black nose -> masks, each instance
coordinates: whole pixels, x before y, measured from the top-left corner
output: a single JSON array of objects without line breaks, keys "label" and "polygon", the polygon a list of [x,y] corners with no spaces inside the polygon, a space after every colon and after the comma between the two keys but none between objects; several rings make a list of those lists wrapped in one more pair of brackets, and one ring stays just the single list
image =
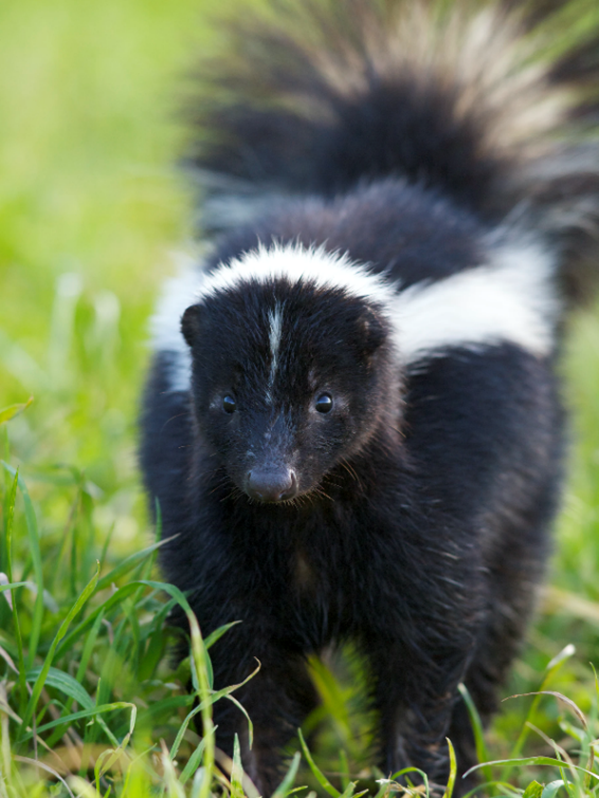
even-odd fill
[{"label": "black nose", "polygon": [[293,498],[297,492],[297,479],[294,471],[286,467],[279,468],[255,468],[247,474],[247,492],[250,497],[263,502],[278,502]]}]

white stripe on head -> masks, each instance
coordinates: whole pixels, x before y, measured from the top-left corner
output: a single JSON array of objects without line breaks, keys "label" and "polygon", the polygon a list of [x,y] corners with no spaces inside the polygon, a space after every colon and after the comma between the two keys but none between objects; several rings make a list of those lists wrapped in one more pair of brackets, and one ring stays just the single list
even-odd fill
[{"label": "white stripe on head", "polygon": [[269,334],[269,340],[271,352],[271,362],[268,386],[267,395],[267,399],[270,403],[273,400],[271,392],[273,387],[278,365],[278,359],[282,330],[283,306],[277,301],[273,310],[271,309],[268,314],[270,327]]},{"label": "white stripe on head", "polygon": [[441,354],[448,348],[463,347],[475,349],[507,342],[516,344],[538,356],[546,356],[552,351],[560,308],[554,284],[554,260],[544,248],[531,241],[493,248],[487,264],[461,272],[440,281],[416,284],[397,295],[394,304],[393,316],[395,323],[394,337],[402,362],[408,364],[424,358]]},{"label": "white stripe on head", "polygon": [[[452,348],[478,349],[507,342],[516,344],[537,356],[546,356],[552,351],[556,324],[560,309],[554,286],[554,262],[549,252],[533,241],[500,245],[491,243],[489,260],[481,266],[465,270],[442,280],[417,283],[404,291],[343,255],[327,252],[323,247],[306,249],[297,244],[257,247],[208,274],[196,266],[169,282],[152,321],[154,348],[171,356],[170,386],[172,390],[189,390],[191,362],[189,349],[181,334],[180,318],[187,307],[223,291],[240,289],[249,282],[267,283],[282,279],[292,284],[300,281],[322,288],[339,288],[347,295],[375,302],[392,325],[392,342],[396,349],[399,365],[404,367],[420,360],[441,355]],[[283,307],[277,303],[269,313],[269,339],[272,357],[267,396],[269,400],[279,360]]]},{"label": "white stripe on head", "polygon": [[365,298],[384,305],[392,300],[394,289],[385,279],[350,259],[348,255],[337,252],[328,252],[323,246],[306,248],[296,243],[283,245],[276,243],[269,247],[260,245],[255,249],[247,251],[223,265],[206,277],[198,291],[196,301],[219,291],[234,289],[247,282],[269,283],[280,279],[292,284],[302,281],[323,289],[329,288],[340,289],[350,296]]},{"label": "white stripe on head", "polygon": [[[189,390],[192,357],[180,329],[181,318],[186,308],[221,291],[238,289],[249,282],[267,283],[282,279],[292,284],[303,281],[318,288],[337,288],[352,296],[366,298],[385,306],[390,305],[394,295],[394,287],[345,255],[327,252],[323,247],[305,248],[298,244],[283,245],[274,244],[270,247],[261,246],[249,251],[208,273],[190,257],[181,258],[181,264],[185,269],[179,276],[168,281],[151,322],[152,341],[154,350],[168,355],[170,360],[169,384],[172,390]],[[278,305],[269,314],[270,327],[269,336],[272,356],[269,389],[273,386],[277,366],[282,325],[282,307]]]}]

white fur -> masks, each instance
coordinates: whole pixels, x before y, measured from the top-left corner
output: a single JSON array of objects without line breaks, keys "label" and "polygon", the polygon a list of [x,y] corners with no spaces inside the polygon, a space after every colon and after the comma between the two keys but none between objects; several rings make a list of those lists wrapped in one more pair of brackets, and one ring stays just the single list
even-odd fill
[{"label": "white fur", "polygon": [[[554,263],[549,254],[537,243],[528,241],[517,244],[492,245],[488,263],[436,282],[424,282],[403,290],[350,260],[348,256],[329,253],[322,248],[305,249],[298,245],[259,247],[208,274],[195,266],[168,283],[152,322],[154,349],[171,354],[171,373],[169,377],[172,390],[189,389],[191,361],[188,347],[180,333],[180,318],[187,307],[222,290],[236,290],[249,281],[265,282],[281,278],[292,284],[301,280],[321,288],[330,287],[340,288],[349,295],[362,297],[376,303],[391,322],[398,359],[403,366],[438,355],[450,347],[480,348],[506,342],[517,344],[537,356],[545,356],[552,351],[555,326],[560,310],[554,287]],[[278,304],[269,315],[269,339],[272,356],[268,393],[272,387],[279,358],[283,309]]]},{"label": "white fur", "polygon": [[283,309],[281,305],[277,302],[273,311],[269,311],[269,320],[270,326],[269,339],[271,351],[271,363],[267,395],[267,399],[270,403],[272,399],[271,392],[274,382],[278,365],[278,357],[281,339],[282,327]]},{"label": "white fur", "polygon": [[553,347],[555,326],[559,312],[559,305],[554,287],[552,258],[537,244],[531,242],[498,248],[487,265],[467,270],[438,282],[417,284],[397,295],[392,312],[396,327],[394,337],[402,362],[408,364],[449,347],[477,348],[504,342],[514,343],[538,356],[548,355]]},{"label": "white fur", "polygon": [[189,348],[181,333],[181,318],[184,312],[194,301],[194,296],[203,278],[203,274],[198,268],[194,259],[187,255],[177,253],[176,259],[180,274],[166,282],[155,313],[149,322],[153,349],[158,352],[168,354],[170,358],[169,384],[172,390],[188,390],[190,382],[191,364],[191,357]]},{"label": "white fur", "polygon": [[338,288],[352,296],[363,297],[382,304],[387,304],[393,297],[394,287],[364,267],[354,262],[345,254],[328,252],[324,247],[305,248],[298,244],[285,245],[275,244],[270,247],[260,246],[243,254],[212,273],[200,286],[197,293],[198,300],[211,294],[226,289],[236,289],[240,284],[252,281],[262,283],[280,279],[292,284],[301,281],[314,285],[318,288]]}]

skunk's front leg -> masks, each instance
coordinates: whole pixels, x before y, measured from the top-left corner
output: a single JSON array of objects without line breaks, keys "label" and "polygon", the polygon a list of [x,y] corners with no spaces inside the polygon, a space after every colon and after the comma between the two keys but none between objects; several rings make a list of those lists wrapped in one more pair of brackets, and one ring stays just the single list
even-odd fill
[{"label": "skunk's front leg", "polygon": [[[282,749],[296,733],[302,722],[318,702],[317,693],[308,674],[305,659],[301,653],[262,638],[258,632],[252,635],[248,624],[241,635],[241,626],[230,630],[222,640],[229,636],[226,650],[211,650],[216,688],[242,681],[255,667],[259,659],[260,669],[235,695],[249,715],[253,724],[254,740],[250,749],[247,718],[229,701],[221,700],[214,706],[214,721],[217,726],[216,739],[219,747],[232,757],[235,734],[240,738],[243,767],[256,786],[260,795],[266,798],[274,792],[283,775]],[[256,658],[250,662],[246,655],[250,650]],[[238,637],[238,647],[233,644],[233,636]]]},{"label": "skunk's front leg", "polygon": [[448,752],[445,740],[458,694],[457,687],[467,667],[468,655],[463,650],[446,651],[446,658],[434,657],[424,650],[418,650],[409,640],[399,641],[380,640],[376,643],[368,642],[371,672],[373,677],[373,701],[379,716],[379,738],[381,765],[386,777],[406,767],[416,767],[426,772],[431,781],[445,783],[448,773]]},{"label": "skunk's front leg", "polygon": [[[461,700],[457,687],[467,672],[486,618],[485,576],[475,552],[471,551],[468,557],[445,558],[440,554],[436,560],[431,546],[428,551],[427,568],[419,569],[416,561],[422,558],[414,546],[412,567],[376,569],[378,590],[369,610],[369,624],[362,627],[361,645],[370,669],[372,701],[379,717],[378,740],[383,771],[388,776],[406,767],[415,767],[425,771],[431,782],[445,786],[449,772],[448,748],[446,741],[456,703]],[[467,769],[473,762],[459,762],[458,769]]]},{"label": "skunk's front leg", "polygon": [[[379,716],[379,738],[381,765],[386,778],[407,767],[415,767],[424,771],[432,784],[445,787],[449,773],[449,760],[446,739],[456,701],[460,700],[457,688],[467,668],[470,651],[460,646],[452,647],[448,644],[434,653],[416,645],[409,639],[391,642],[387,640],[368,641],[370,666],[373,679],[373,701]],[[409,774],[410,779],[418,783],[418,774]]]}]

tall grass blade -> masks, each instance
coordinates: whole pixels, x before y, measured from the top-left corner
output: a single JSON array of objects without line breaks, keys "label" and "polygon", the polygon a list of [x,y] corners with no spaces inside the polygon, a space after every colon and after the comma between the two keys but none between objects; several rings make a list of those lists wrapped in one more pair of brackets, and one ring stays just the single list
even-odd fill
[{"label": "tall grass blade", "polygon": [[462,683],[458,685],[458,689],[466,705],[473,732],[477,757],[483,768],[483,777],[486,782],[493,782],[493,774],[492,769],[485,764],[490,758],[487,750],[481,718],[469,692],[465,684]]},{"label": "tall grass blade", "polygon": [[233,755],[230,779],[230,792],[231,798],[244,798],[243,782],[243,771],[240,748],[239,738],[237,734],[235,734]]},{"label": "tall grass blade", "polygon": [[[166,544],[172,537],[164,540],[154,543],[140,551],[133,554],[126,558],[117,566],[99,580],[97,589],[100,591],[106,588],[131,571],[141,563],[157,549]],[[145,582],[145,580],[140,581]]]},{"label": "tall grass blade", "polygon": [[8,779],[12,770],[12,760],[10,736],[9,714],[3,711],[2,705],[6,705],[7,701],[6,690],[4,684],[0,684],[0,754],[1,760],[0,785],[3,785],[4,781]]},{"label": "tall grass blade", "polygon": [[[248,723],[248,742],[250,749],[253,744],[253,724],[249,714],[243,705],[234,696],[227,692],[226,698],[236,706],[245,717]],[[259,667],[241,684],[244,684],[256,675],[260,667]],[[242,685],[238,685],[234,688],[236,689]]]},{"label": "tall grass blade", "polygon": [[208,656],[196,617],[183,593],[175,585],[148,580],[140,580],[138,584],[144,584],[151,587],[163,590],[176,599],[185,612],[190,626],[191,646],[191,656],[198,687],[203,728],[203,736],[207,739],[204,756],[204,777],[201,783],[199,794],[199,798],[208,798],[215,766],[215,756],[214,727],[211,706],[216,697],[210,695]]},{"label": "tall grass blade", "polygon": [[201,760],[205,746],[208,739],[204,737],[200,742],[192,754],[185,766],[179,778],[180,783],[184,785],[195,773],[200,765]]},{"label": "tall grass blade", "polygon": [[104,609],[100,607],[100,611],[97,615],[90,631],[86,638],[77,672],[75,677],[78,683],[82,683],[89,661],[101,627],[104,616]]},{"label": "tall grass blade", "polygon": [[[260,669],[260,666],[242,682],[213,692],[209,691],[208,697],[191,710],[179,728],[178,732],[170,752],[171,759],[175,758],[178,752],[179,747],[190,722],[196,715],[212,705],[222,698],[227,698],[233,702],[248,719],[249,727],[249,739],[251,748],[253,736],[253,727],[247,711],[242,706],[231,694],[231,693],[244,685],[256,675]],[[185,697],[176,697],[180,699]]]},{"label": "tall grass blade", "polygon": [[276,789],[271,798],[286,798],[290,791],[294,782],[301,760],[301,753],[297,751],[294,755],[288,770],[280,785]]},{"label": "tall grass blade", "polygon": [[298,729],[298,734],[300,742],[304,755],[313,774],[319,783],[332,798],[340,798],[341,794],[330,782],[318,767],[314,761],[303,736],[301,729]]},{"label": "tall grass blade", "polygon": [[59,643],[65,635],[73,619],[81,609],[95,590],[98,582],[99,570],[99,563],[98,563],[96,572],[77,600],[70,609],[55,636],[33,688],[32,694],[23,717],[23,721],[21,729],[21,739],[31,719],[36,708],[39,697],[43,688],[57,648]]},{"label": "tall grass blade", "polygon": [[37,589],[28,649],[27,668],[31,668],[35,659],[40,636],[43,617],[44,605],[43,593],[44,587],[41,554],[37,521],[35,511],[26,486],[16,470],[3,461],[4,468],[16,479],[22,495],[24,503],[26,523],[28,533],[30,553],[32,560],[35,580]]},{"label": "tall grass blade", "polygon": [[[12,598],[11,607],[15,639],[17,647],[17,658],[19,678],[19,699],[20,715],[24,713],[27,701],[26,670],[22,638],[16,598],[16,593],[11,592]],[[14,474],[9,494],[5,529],[6,547],[6,563],[7,575],[9,583],[13,583],[12,562],[12,537],[14,522],[14,513],[18,483],[18,469]],[[3,585],[2,591],[10,588]]]},{"label": "tall grass blade", "polygon": [[205,776],[200,791],[200,798],[208,798],[215,766],[215,750],[214,727],[212,716],[212,710],[210,698],[210,690],[208,677],[207,654],[201,635],[200,630],[195,614],[190,609],[187,615],[190,627],[192,660],[198,681],[200,702],[205,705],[202,709],[203,736],[207,739],[204,757]]},{"label": "tall grass blade", "polygon": [[452,798],[454,788],[457,775],[457,764],[455,752],[453,745],[450,739],[446,738],[448,746],[449,759],[450,763],[450,771],[447,785],[444,793],[443,798]]}]

